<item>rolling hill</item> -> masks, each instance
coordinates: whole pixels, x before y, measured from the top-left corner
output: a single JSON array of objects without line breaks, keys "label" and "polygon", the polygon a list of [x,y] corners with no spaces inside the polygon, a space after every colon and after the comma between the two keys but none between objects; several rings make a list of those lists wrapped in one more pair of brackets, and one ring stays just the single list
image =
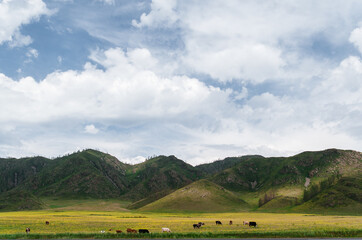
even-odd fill
[{"label": "rolling hill", "polygon": [[250,208],[247,204],[233,193],[216,184],[204,179],[195,182],[172,193],[139,209],[142,211],[153,211],[176,212],[194,211],[199,212],[217,212],[242,211]]},{"label": "rolling hill", "polygon": [[[360,208],[361,196],[361,188],[352,187],[360,183],[362,164],[362,153],[354,151],[333,149],[314,152],[305,152],[289,157],[274,157],[268,158],[256,155],[229,158],[194,167],[173,156],[158,156],[135,165],[124,164],[111,155],[94,150],[89,149],[54,159],[39,157],[16,159],[0,159],[0,200],[3,199],[2,210],[37,208],[45,207],[40,199],[116,199],[131,203],[127,208],[151,211],[160,211],[164,209],[175,211],[242,211],[247,209],[262,211],[322,211],[344,209]],[[304,194],[314,191],[311,198],[306,199]],[[28,206],[23,205],[22,198],[29,199]],[[328,202],[337,202],[332,206],[328,206]],[[326,187],[326,182],[333,178]],[[8,201],[13,198],[14,202]],[[319,187],[318,192],[314,190]]]}]

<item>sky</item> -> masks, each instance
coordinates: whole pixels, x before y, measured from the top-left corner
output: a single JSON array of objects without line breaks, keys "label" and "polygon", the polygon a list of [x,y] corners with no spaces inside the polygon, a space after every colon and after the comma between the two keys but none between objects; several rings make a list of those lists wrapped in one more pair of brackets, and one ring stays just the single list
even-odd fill
[{"label": "sky", "polygon": [[310,0],[300,1],[278,0],[208,0],[154,0],[150,1],[136,0],[0,0],[0,157],[44,156],[52,158],[84,149],[92,148],[114,155],[122,162],[137,163],[156,155],[174,155],[193,165],[233,156],[256,154],[267,156],[289,156],[305,151],[314,151],[332,148],[362,150],[362,0]]}]

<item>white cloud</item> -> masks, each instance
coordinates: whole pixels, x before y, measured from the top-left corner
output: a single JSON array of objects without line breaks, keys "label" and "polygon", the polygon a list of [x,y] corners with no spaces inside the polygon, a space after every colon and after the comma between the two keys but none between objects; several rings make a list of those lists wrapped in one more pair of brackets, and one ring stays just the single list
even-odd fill
[{"label": "white cloud", "polygon": [[29,45],[32,41],[31,36],[25,36],[20,33],[20,28],[22,25],[29,24],[31,21],[38,20],[41,15],[48,14],[50,13],[45,4],[42,0],[5,0],[0,2],[0,45],[7,41],[11,47],[22,46]]},{"label": "white cloud", "polygon": [[9,46],[13,48],[14,47],[21,47],[29,45],[33,42],[32,38],[30,36],[26,36],[22,35],[19,31],[15,31],[13,35],[12,41],[9,42]]},{"label": "white cloud", "polygon": [[151,4],[151,11],[149,14],[143,13],[140,18],[140,21],[138,22],[135,20],[132,21],[132,25],[136,27],[142,27],[146,26],[153,27],[162,25],[167,27],[172,25],[178,20],[178,16],[175,10],[177,2],[177,0],[153,0]]},{"label": "white cloud", "polygon": [[362,52],[362,27],[361,27],[354,29],[351,34],[349,40],[351,42],[357,47],[361,54]]},{"label": "white cloud", "polygon": [[39,55],[38,51],[36,49],[30,48],[26,54],[27,57],[30,58],[37,58]]},{"label": "white cloud", "polygon": [[98,0],[96,1],[103,2],[104,4],[111,5],[115,5],[115,0]]},{"label": "white cloud", "polygon": [[[165,7],[161,1],[153,0],[151,6],[151,12],[143,13],[138,22],[134,20],[132,24],[139,27],[160,28],[173,26],[179,32],[185,48],[180,50],[181,61],[178,62],[180,68],[188,72],[206,74],[222,82],[230,81],[234,79],[258,84],[266,80],[271,79],[278,81],[285,78],[296,79],[300,77],[300,73],[317,73],[316,70],[326,66],[321,59],[314,59],[303,51],[305,47],[312,43],[314,39],[324,35],[331,45],[341,45],[348,37],[355,25],[355,21],[360,21],[358,13],[362,10],[362,5],[357,1],[305,1],[301,2],[279,1],[242,1],[232,0],[225,2],[216,0],[208,1],[207,5],[196,1],[172,1],[171,7]],[[163,9],[168,9],[167,14],[162,13]]]},{"label": "white cloud", "polygon": [[85,133],[96,134],[99,132],[99,129],[98,129],[92,124],[88,125],[86,125],[84,129]]}]

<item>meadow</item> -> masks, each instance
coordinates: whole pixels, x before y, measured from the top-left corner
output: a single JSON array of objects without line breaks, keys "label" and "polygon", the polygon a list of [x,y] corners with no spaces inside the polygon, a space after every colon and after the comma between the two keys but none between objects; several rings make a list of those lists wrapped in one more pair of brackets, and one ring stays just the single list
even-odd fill
[{"label": "meadow", "polygon": [[[46,210],[32,211],[6,212],[0,213],[0,238],[125,238],[172,238],[176,237],[181,238],[244,237],[362,237],[362,216],[348,216],[300,214],[255,213],[251,212],[235,213],[152,213],[129,211],[70,210],[62,208],[55,208]],[[128,227],[136,229],[147,228],[152,234],[146,236],[141,234],[116,234],[114,230],[121,230],[125,232]],[[241,225],[244,220],[257,221],[257,229]],[[201,221],[206,224],[199,229],[193,229],[192,225]],[[169,227],[173,234],[161,233],[161,227]],[[25,227],[30,227],[31,231],[30,235],[25,234]],[[215,220],[219,220],[224,224],[221,226],[215,226]],[[229,225],[229,220],[233,220],[233,225]],[[45,225],[45,221],[50,221],[49,225]],[[103,229],[107,233],[100,233]]]}]

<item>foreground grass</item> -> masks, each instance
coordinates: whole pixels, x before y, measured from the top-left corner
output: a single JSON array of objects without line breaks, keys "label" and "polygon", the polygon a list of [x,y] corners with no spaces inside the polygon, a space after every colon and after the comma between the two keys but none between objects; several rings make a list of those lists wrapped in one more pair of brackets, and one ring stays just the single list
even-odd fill
[{"label": "foreground grass", "polygon": [[[107,211],[73,211],[56,209],[52,210],[17,212],[6,212],[0,213],[0,239],[10,239],[29,238],[33,239],[58,238],[96,238],[100,239],[107,238],[238,238],[295,237],[362,237],[362,216],[329,216],[306,214],[245,213],[154,213]],[[116,234],[115,230],[121,230],[125,232],[127,228],[139,229],[144,228],[150,230],[151,234]],[[250,221],[256,221],[258,225],[257,229],[242,225],[243,220]],[[206,224],[199,229],[193,229],[192,225],[201,221]],[[173,233],[161,233],[161,227],[169,227]],[[215,220],[223,221],[223,226],[215,226]],[[28,235],[25,234],[25,227],[30,227],[32,232]],[[51,225],[45,225],[45,221],[49,221]],[[231,219],[234,225],[228,224]],[[100,231],[106,231],[103,235]]]},{"label": "foreground grass", "polygon": [[297,238],[320,237],[324,238],[335,237],[362,237],[362,230],[347,230],[339,231],[292,231],[270,232],[226,232],[216,233],[210,232],[188,233],[161,233],[139,234],[112,234],[108,233],[104,234],[94,233],[96,234],[84,233],[69,233],[47,234],[8,234],[0,235],[0,239],[72,239],[76,238],[93,239],[105,239],[132,238],[136,239],[149,238],[219,238],[278,238],[293,237]]}]

